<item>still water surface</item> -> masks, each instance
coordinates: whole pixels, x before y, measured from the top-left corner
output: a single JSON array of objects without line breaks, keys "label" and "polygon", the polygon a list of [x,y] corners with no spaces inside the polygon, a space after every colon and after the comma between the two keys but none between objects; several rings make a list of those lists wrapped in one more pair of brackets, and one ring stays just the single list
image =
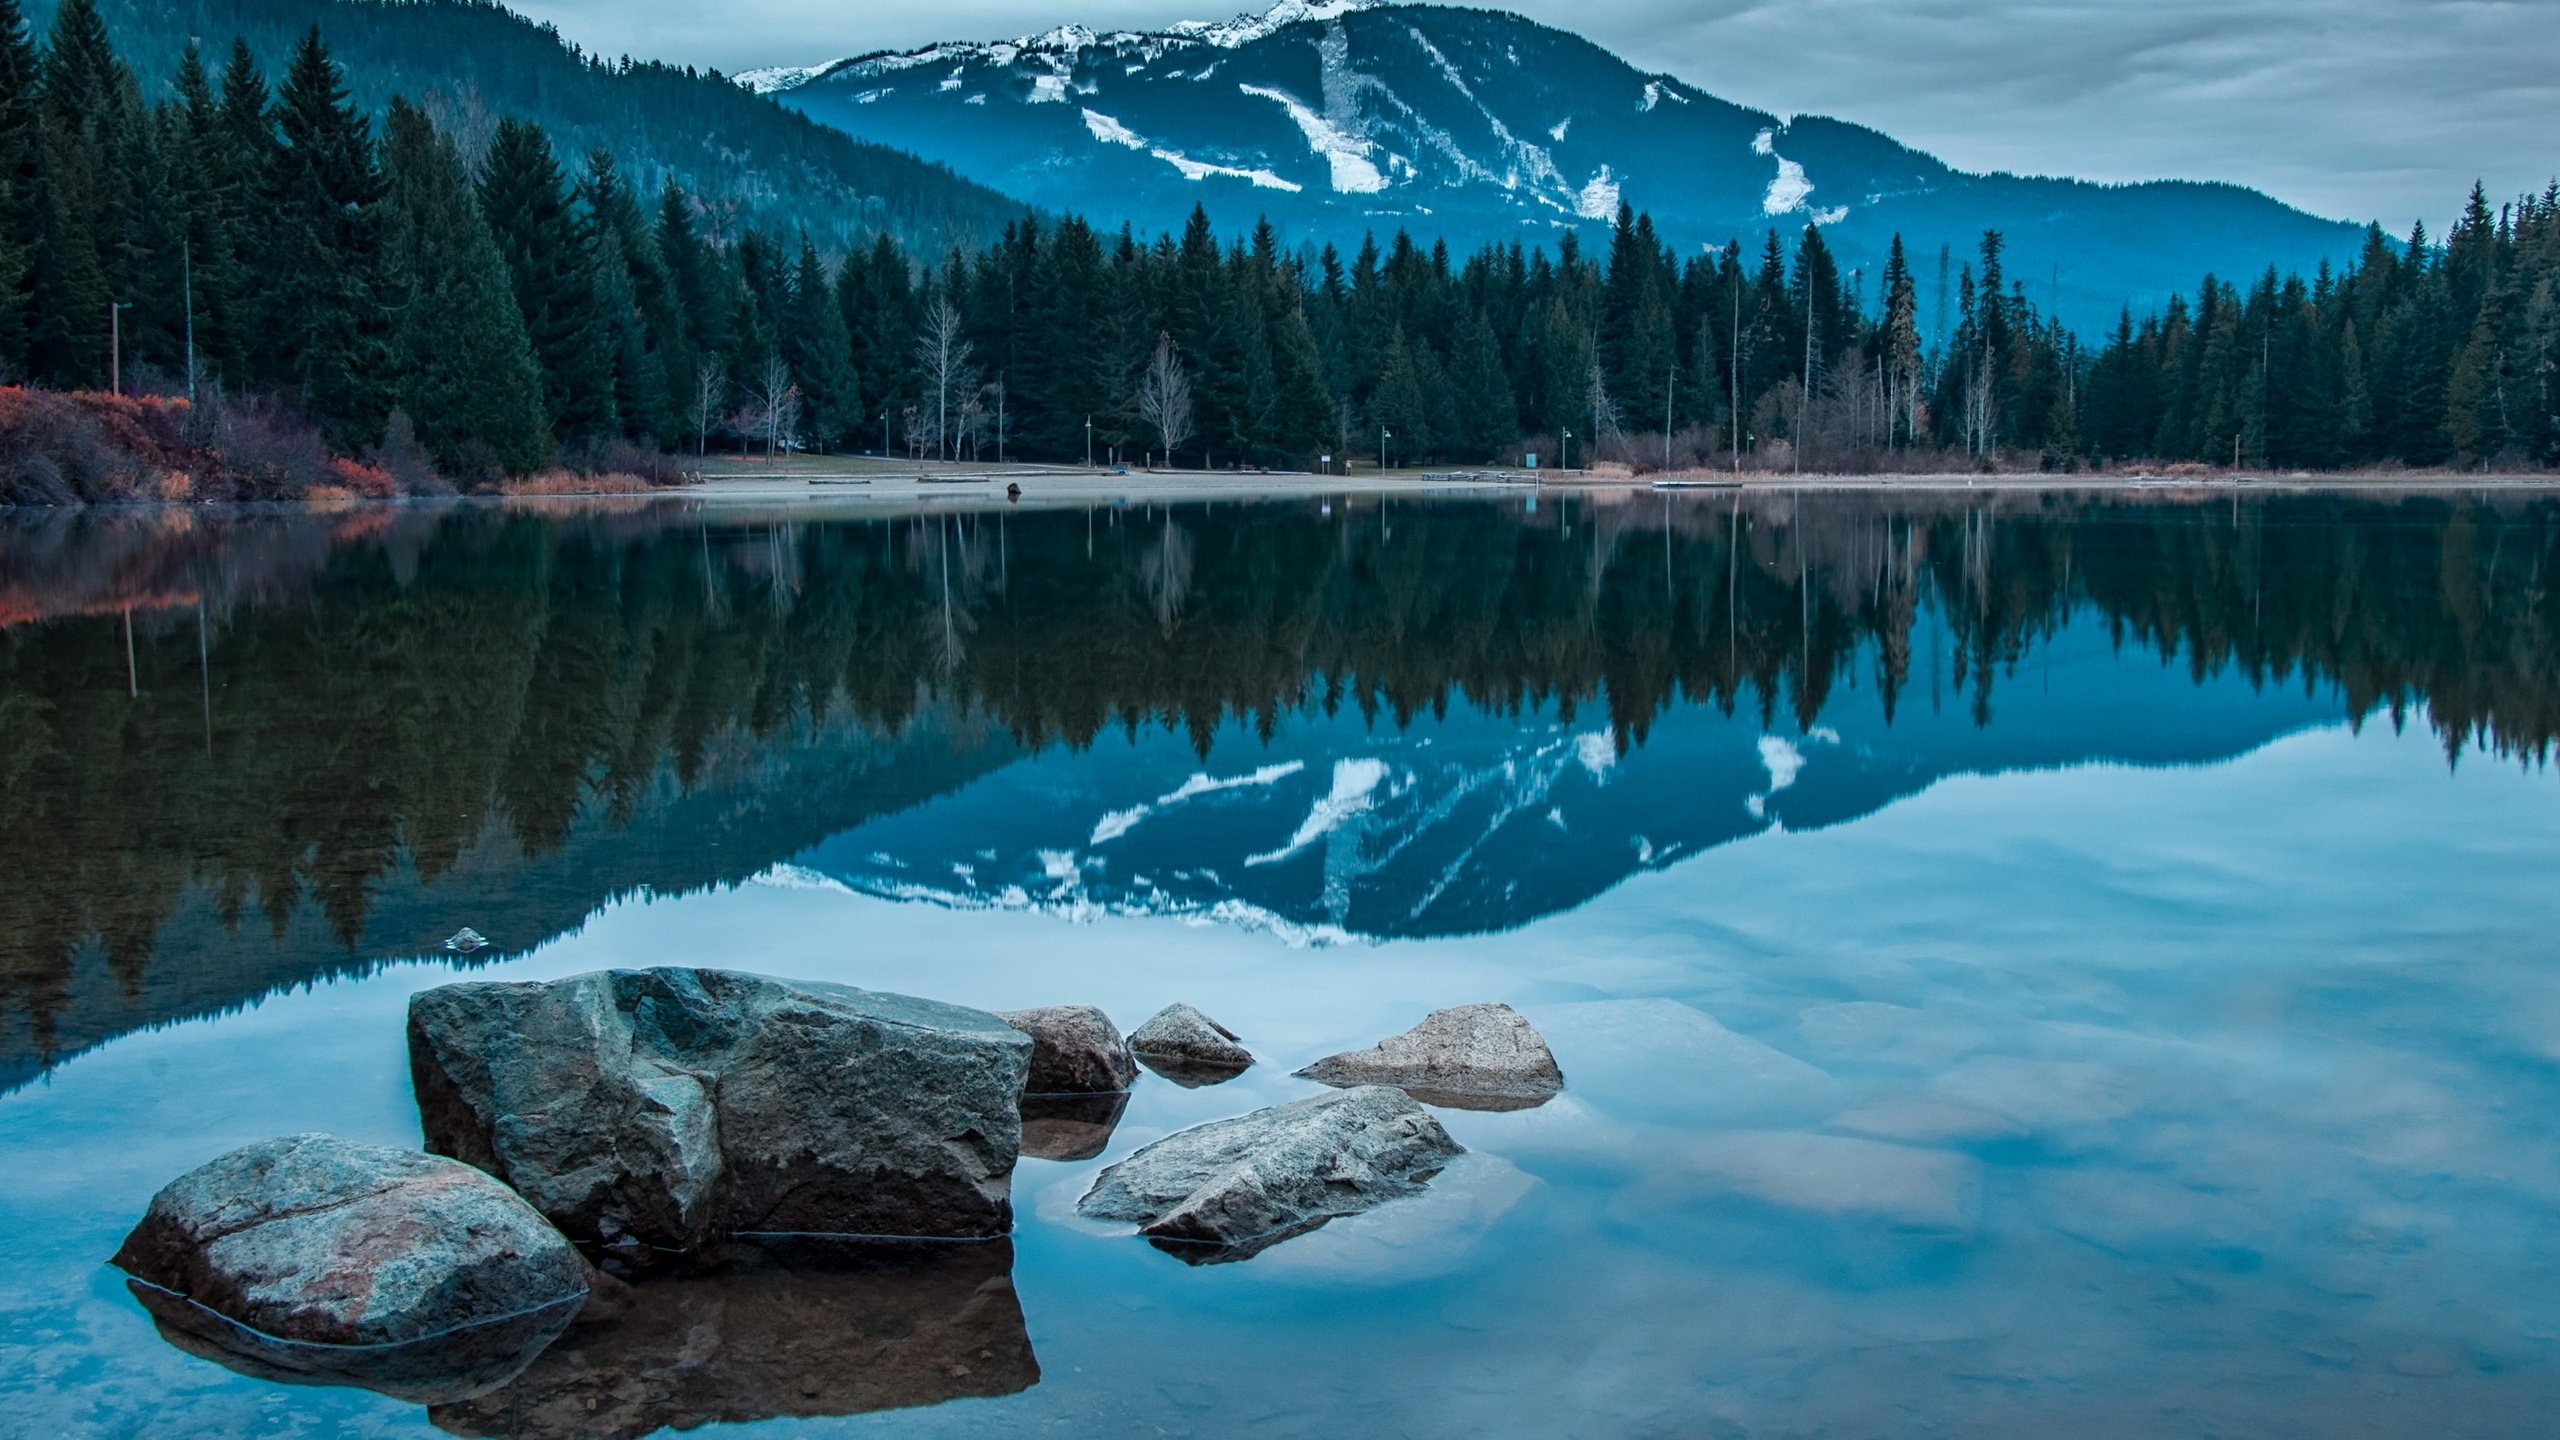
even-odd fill
[{"label": "still water surface", "polygon": [[[727,1420],[758,1434],[2518,1436],[2560,1414],[2560,790],[2544,762],[2560,716],[2560,504],[2534,499],[2162,501],[1712,497],[815,516],[682,508],[46,519],[0,529],[0,1434],[105,1435],[623,1434]],[[170,1348],[103,1262],[158,1185],[241,1142],[306,1129],[416,1145],[401,1022],[407,995],[438,983],[662,964],[724,965],[1004,1008],[1093,1002],[1127,1026],[1183,1000],[1237,1029],[1265,1063],[1230,1084],[1191,1091],[1145,1076],[1098,1157],[1021,1164],[1014,1242],[911,1276],[762,1275],[666,1301],[618,1340],[573,1333],[505,1398],[432,1413],[364,1392],[257,1382]],[[1516,1004],[1554,1044],[1569,1089],[1538,1110],[1441,1115],[1470,1153],[1428,1192],[1229,1265],[1195,1268],[1072,1213],[1097,1169],[1173,1129],[1311,1093],[1289,1070],[1481,999]],[[464,924],[495,942],[467,962],[438,948]]]}]

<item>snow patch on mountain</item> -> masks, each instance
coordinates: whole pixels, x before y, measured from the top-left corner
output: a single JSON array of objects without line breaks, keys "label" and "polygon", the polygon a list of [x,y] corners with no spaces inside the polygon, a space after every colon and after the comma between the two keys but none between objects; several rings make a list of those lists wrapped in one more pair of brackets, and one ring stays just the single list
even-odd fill
[{"label": "snow patch on mountain", "polygon": [[1157,149],[1150,153],[1171,165],[1188,180],[1197,182],[1212,176],[1245,179],[1257,187],[1277,190],[1289,193],[1301,193],[1305,187],[1267,169],[1256,168],[1248,169],[1195,160],[1177,150]]},{"label": "snow patch on mountain", "polygon": [[1806,208],[1806,203],[1814,188],[1801,164],[1781,157],[1778,161],[1778,176],[1773,179],[1764,195],[1762,207],[1765,216],[1780,216]]},{"label": "snow patch on mountain", "polygon": [[1648,113],[1654,110],[1666,99],[1679,104],[1688,104],[1690,100],[1668,84],[1658,80],[1647,82],[1643,89],[1639,109]]},{"label": "snow patch on mountain", "polygon": [[1607,220],[1615,218],[1621,203],[1621,188],[1609,166],[1604,164],[1596,176],[1582,188],[1575,198],[1574,211],[1586,219]]},{"label": "snow patch on mountain", "polygon": [[1573,117],[1568,116],[1553,126],[1548,132],[1552,141],[1562,142],[1566,137],[1572,123]]},{"label": "snow patch on mountain", "polygon": [[1147,141],[1114,117],[1101,114],[1090,108],[1084,108],[1082,117],[1089,131],[1096,140],[1133,149],[1145,149]]},{"label": "snow patch on mountain", "polygon": [[1389,0],[1281,0],[1259,15],[1248,12],[1224,22],[1180,21],[1169,27],[1170,33],[1226,49],[1240,48],[1273,34],[1291,24],[1336,21],[1348,14],[1377,7]]},{"label": "snow patch on mountain", "polygon": [[1239,85],[1240,92],[1279,103],[1304,136],[1312,152],[1328,161],[1333,191],[1343,194],[1366,194],[1382,192],[1388,183],[1370,156],[1373,147],[1368,141],[1351,134],[1292,95],[1277,88],[1244,83]]},{"label": "snow patch on mountain", "polygon": [[831,61],[815,65],[768,67],[748,70],[733,77],[734,82],[758,94],[768,95],[798,87],[822,76],[843,62]]}]

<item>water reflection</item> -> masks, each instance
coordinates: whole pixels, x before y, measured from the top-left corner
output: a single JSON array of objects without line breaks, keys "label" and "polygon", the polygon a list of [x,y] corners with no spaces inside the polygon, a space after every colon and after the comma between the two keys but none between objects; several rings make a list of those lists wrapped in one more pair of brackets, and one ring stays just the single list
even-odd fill
[{"label": "water reflection", "polygon": [[[1324,941],[1507,931],[1736,838],[1865,816],[1950,774],[2110,759],[2167,765],[2225,758],[2320,720],[2422,711],[2447,747],[2542,758],[2560,724],[2551,502],[2278,497],[2238,502],[1644,496],[1625,503],[1415,505],[1390,526],[1363,504],[809,519],[639,506],[566,516],[476,508],[232,517],[95,516],[9,523],[0,545],[0,1086],[16,1086],[103,1039],[434,948],[465,924],[494,941],[477,962],[525,954],[616,897],[779,878],[954,905],[1182,915]],[[1074,774],[1016,762],[1041,753],[1075,760]]]},{"label": "water reflection", "polygon": [[615,1311],[573,1328],[512,1383],[478,1398],[430,1408],[431,1422],[450,1434],[511,1440],[627,1440],[659,1431],[787,1417],[846,1416],[1018,1393],[1041,1378],[1012,1279],[1011,1241],[895,1245],[806,1238],[772,1238],[722,1246],[680,1274],[653,1274],[621,1289]]},{"label": "water reflection", "polygon": [[1024,1095],[1022,1103],[1021,1154],[1027,1157],[1057,1161],[1082,1161],[1101,1154],[1106,1149],[1128,1107],[1130,1097],[1127,1091],[1095,1094]]},{"label": "water reflection", "polygon": [[180,1350],[250,1378],[287,1384],[355,1386],[421,1405],[449,1404],[483,1395],[518,1377],[570,1324],[586,1297],[578,1294],[560,1303],[394,1345],[341,1345],[297,1342],[258,1332],[192,1300],[139,1279],[127,1279],[128,1289],[149,1313],[161,1337]]}]

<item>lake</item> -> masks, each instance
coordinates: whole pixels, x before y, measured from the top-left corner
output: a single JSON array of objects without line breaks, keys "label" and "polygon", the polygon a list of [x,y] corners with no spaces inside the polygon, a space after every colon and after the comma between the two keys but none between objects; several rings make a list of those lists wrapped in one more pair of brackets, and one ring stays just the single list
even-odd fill
[{"label": "lake", "polygon": [[[1707,493],[875,511],[657,503],[0,517],[0,1277],[0,1433],[91,1436],[552,1435],[739,1422],[762,1435],[2518,1436],[2560,1409],[2560,781],[2560,504],[2545,496]],[[364,1391],[252,1380],[165,1343],[105,1260],[161,1184],[238,1144],[305,1130],[417,1146],[402,1015],[409,995],[458,978],[538,978],[649,964],[722,966],[999,1008],[1094,1003],[1127,1028],[1180,1000],[1235,1029],[1262,1062],[1232,1083],[1190,1090],[1144,1075],[1092,1158],[1020,1162],[1013,1240],[902,1270],[765,1269],[679,1294],[625,1334],[574,1332],[501,1397],[428,1411]],[[1100,1168],[1180,1128],[1318,1092],[1292,1069],[1405,1029],[1440,1006],[1512,1003],[1551,1041],[1566,1091],[1525,1111],[1435,1111],[1467,1151],[1425,1191],[1229,1264],[1194,1266],[1073,1210]]]}]

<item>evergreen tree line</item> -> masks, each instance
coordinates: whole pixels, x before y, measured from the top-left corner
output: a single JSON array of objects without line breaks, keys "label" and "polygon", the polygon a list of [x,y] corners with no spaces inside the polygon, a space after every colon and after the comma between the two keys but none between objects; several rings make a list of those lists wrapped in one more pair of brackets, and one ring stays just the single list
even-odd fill
[{"label": "evergreen tree line", "polygon": [[2265,273],[2244,292],[2212,277],[2138,325],[2128,314],[2090,368],[2084,410],[2092,454],[2314,469],[2372,465],[2539,467],[2560,463],[2560,186],[2494,211],[2477,185],[2462,216],[2439,247],[2420,224],[2397,248],[2373,226],[2356,261],[2339,274],[2324,267],[2310,279]]},{"label": "evergreen tree line", "polygon": [[1287,251],[1269,223],[1225,242],[1198,209],[1180,236],[1109,235],[1078,218],[1023,217],[991,243],[923,263],[886,234],[839,257],[807,237],[709,225],[710,209],[673,183],[641,196],[604,151],[566,160],[536,125],[507,119],[469,156],[418,107],[393,99],[376,134],[314,30],[273,88],[238,43],[217,75],[192,45],[157,104],[114,52],[95,0],[65,0],[42,47],[29,41],[15,0],[0,0],[0,370],[50,386],[99,388],[115,376],[286,395],[345,449],[412,446],[463,479],[592,459],[606,446],[869,449],[914,456],[1296,467],[1360,454],[1393,463],[1564,462],[1819,468],[2200,460],[2273,465],[2548,463],[2560,457],[2553,370],[2560,342],[2560,205],[2550,193],[2494,215],[2480,193],[2445,247],[2376,233],[2347,272],[2236,288],[2213,278],[2091,355],[2010,276],[1997,231],[1957,267],[1938,253],[1931,314],[1898,238],[1876,283],[1838,266],[1817,226],[1681,258],[1644,215],[1622,207],[1606,256],[1499,245],[1463,259],[1400,232],[1384,247]]}]

